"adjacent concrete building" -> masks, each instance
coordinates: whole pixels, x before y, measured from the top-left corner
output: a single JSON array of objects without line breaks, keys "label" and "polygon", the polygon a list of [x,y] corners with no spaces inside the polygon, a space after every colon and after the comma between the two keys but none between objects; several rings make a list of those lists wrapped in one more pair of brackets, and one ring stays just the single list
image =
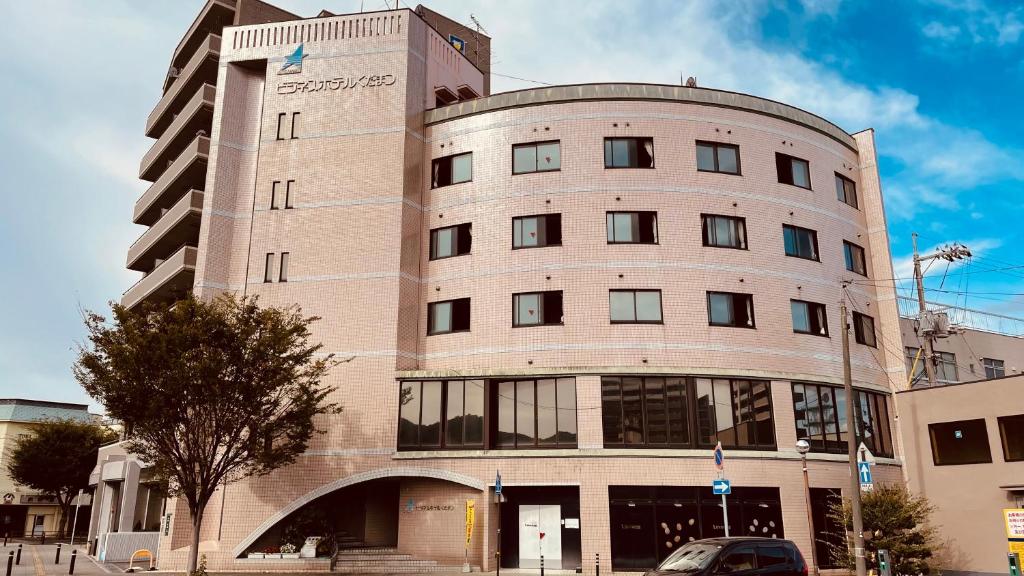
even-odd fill
[{"label": "adjacent concrete building", "polygon": [[[812,538],[795,441],[810,439],[811,514],[822,537],[826,504],[850,487],[845,438],[854,431],[877,455],[876,480],[901,481],[901,454],[891,393],[906,381],[896,292],[869,280],[893,276],[872,130],[850,134],[824,119],[783,103],[714,89],[638,84],[589,84],[489,94],[489,39],[428,10],[396,10],[300,19],[261,3],[209,1],[175,52],[165,95],[146,127],[156,141],[139,172],[154,185],[136,205],[136,221],[151,227],[130,250],[129,266],[148,273],[122,300],[130,306],[192,290],[205,299],[227,291],[258,296],[264,304],[294,304],[323,319],[313,327],[327,352],[354,359],[330,373],[345,412],[322,419],[326,430],[297,463],[274,474],[225,487],[206,511],[199,544],[212,570],[277,569],[427,571],[463,564],[492,571],[500,547],[502,567],[535,568],[543,554],[547,568],[592,571],[598,553],[606,570],[635,571],[652,566],[683,542],[724,533],[721,501],[711,493],[711,449],[721,441],[733,490],[728,511],[731,533],[791,538],[811,557]],[[341,550],[335,560],[266,558],[284,542],[301,546],[295,527],[315,515],[327,518]],[[192,531],[184,503],[170,501],[158,531],[161,568],[182,568]],[[845,427],[840,335],[849,320],[857,430]],[[94,478],[98,485],[126,482],[137,466],[112,453]],[[467,502],[477,510],[473,533],[465,536]],[[500,471],[504,502],[499,516],[494,487]],[[852,315],[840,319],[839,300],[845,298]],[[819,565],[832,565],[820,542]]]}]

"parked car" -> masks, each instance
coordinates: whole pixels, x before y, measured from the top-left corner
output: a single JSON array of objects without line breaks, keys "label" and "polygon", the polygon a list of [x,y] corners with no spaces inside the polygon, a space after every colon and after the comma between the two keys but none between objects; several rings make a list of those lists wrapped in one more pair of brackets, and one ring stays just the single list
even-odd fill
[{"label": "parked car", "polygon": [[725,574],[732,576],[808,576],[808,566],[798,548],[792,541],[780,539],[747,537],[713,538],[687,543],[668,557],[654,570],[646,572],[646,576],[666,576],[682,573],[694,576],[719,576]]}]

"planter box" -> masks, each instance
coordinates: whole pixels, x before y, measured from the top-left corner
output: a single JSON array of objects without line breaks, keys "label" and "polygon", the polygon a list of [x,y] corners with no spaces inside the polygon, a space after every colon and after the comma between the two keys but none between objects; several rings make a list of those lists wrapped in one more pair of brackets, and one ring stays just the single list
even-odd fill
[{"label": "planter box", "polygon": [[257,553],[253,552],[254,553],[248,553],[247,558],[252,559],[263,559],[265,558],[265,554],[261,552]]},{"label": "planter box", "polygon": [[298,552],[294,552],[296,553],[281,553],[280,555],[282,559],[299,559],[300,556]]},{"label": "planter box", "polygon": [[280,559],[282,558],[282,554],[278,553],[270,554],[269,553],[265,555],[266,560],[267,559]]}]

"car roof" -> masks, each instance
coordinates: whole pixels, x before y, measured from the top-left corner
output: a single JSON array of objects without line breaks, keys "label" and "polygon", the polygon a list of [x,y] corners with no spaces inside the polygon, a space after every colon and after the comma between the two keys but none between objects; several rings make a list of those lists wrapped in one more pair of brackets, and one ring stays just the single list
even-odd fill
[{"label": "car roof", "polygon": [[729,544],[745,542],[750,543],[763,543],[792,544],[792,542],[784,539],[760,537],[718,537],[716,538],[703,539],[697,542],[720,545],[724,546]]}]

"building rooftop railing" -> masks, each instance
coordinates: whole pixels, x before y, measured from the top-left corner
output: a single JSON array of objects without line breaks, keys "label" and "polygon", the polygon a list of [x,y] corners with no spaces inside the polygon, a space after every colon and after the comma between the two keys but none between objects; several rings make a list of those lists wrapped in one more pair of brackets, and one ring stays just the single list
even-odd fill
[{"label": "building rooftop railing", "polygon": [[[946,313],[948,317],[950,326],[998,334],[1015,337],[1024,338],[1024,319],[947,304],[932,302],[925,302],[929,310]],[[907,318],[916,318],[920,315],[918,299],[904,296],[898,296],[898,305],[900,315]]]}]

